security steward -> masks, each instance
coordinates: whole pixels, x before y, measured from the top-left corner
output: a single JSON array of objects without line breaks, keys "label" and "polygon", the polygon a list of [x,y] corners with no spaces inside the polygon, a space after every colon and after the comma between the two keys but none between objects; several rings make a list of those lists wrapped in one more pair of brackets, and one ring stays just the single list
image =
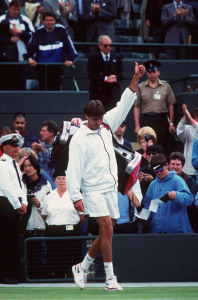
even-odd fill
[{"label": "security steward", "polygon": [[140,113],[142,113],[141,123],[141,127],[146,126],[153,128],[157,135],[157,143],[161,145],[165,150],[166,148],[169,132],[176,131],[173,121],[174,117],[174,104],[176,103],[176,99],[170,86],[166,81],[159,79],[161,62],[154,60],[148,60],[144,65],[146,69],[147,75],[147,80],[139,84],[136,91],[137,95],[137,99],[134,103],[134,110],[135,132],[136,134],[140,128],[139,117],[140,119]]},{"label": "security steward", "polygon": [[18,284],[17,277],[18,264],[19,258],[17,248],[17,241],[18,233],[17,231],[20,220],[20,215],[24,214],[26,213],[27,203],[26,193],[24,192],[22,180],[22,175],[20,169],[18,165],[14,160],[20,149],[19,146],[20,140],[22,139],[21,135],[17,134],[9,134],[0,138],[0,143],[3,154],[0,160],[0,232],[0,278],[1,282],[8,284]]}]

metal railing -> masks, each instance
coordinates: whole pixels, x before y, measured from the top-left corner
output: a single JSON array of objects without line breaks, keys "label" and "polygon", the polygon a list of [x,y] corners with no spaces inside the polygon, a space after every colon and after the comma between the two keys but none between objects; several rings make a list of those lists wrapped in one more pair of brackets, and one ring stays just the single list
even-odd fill
[{"label": "metal railing", "polygon": [[[82,260],[96,236],[76,236],[72,237],[35,237],[27,238],[24,242],[24,258],[20,258],[24,263],[24,271],[25,281],[30,282],[69,282],[73,281],[73,276],[71,270],[72,265],[78,263]],[[94,262],[90,267],[90,272],[88,275],[88,281],[104,281],[105,277],[96,277],[95,268]]]},{"label": "metal railing", "polygon": [[195,82],[194,90],[192,89],[190,85],[188,85],[188,81],[190,80],[191,81],[198,80],[198,74],[191,74],[185,77],[179,78],[175,80],[169,81],[169,82],[171,86],[177,83],[182,83],[183,85],[183,91],[187,91],[187,90],[192,93],[193,92],[198,92],[197,82]]},{"label": "metal railing", "polygon": [[[65,70],[71,71],[71,78],[75,87],[76,91],[78,92],[80,91],[77,82],[75,72],[75,65],[74,63],[71,67],[67,67],[63,64],[65,63],[37,63],[38,66],[44,66],[45,68],[45,91],[47,91],[47,67],[51,65],[54,66],[60,66],[65,67]],[[1,65],[4,66],[10,65],[17,66],[24,66],[24,65],[30,68],[32,68],[34,74],[33,79],[36,79],[37,77],[35,70],[35,67],[30,67],[28,63],[29,62],[23,61],[25,62],[0,62],[0,67]],[[30,79],[32,77],[28,75],[26,79]],[[64,79],[64,74],[63,77]]]},{"label": "metal railing", "polygon": [[[131,56],[132,57],[133,57],[133,53],[139,52],[146,53],[151,52],[152,54],[154,50],[158,50],[159,52],[160,53],[165,54],[166,49],[181,49],[185,48],[187,51],[187,55],[186,59],[198,59],[198,53],[196,58],[192,58],[192,50],[197,50],[197,54],[198,52],[198,45],[196,44],[174,44],[154,43],[141,43],[137,42],[133,41],[135,42],[117,42],[113,43],[114,48],[116,52],[124,52],[122,51],[130,52]],[[74,42],[75,48],[76,46],[77,51],[80,51],[85,54],[90,52],[89,51],[90,47],[97,47],[97,43],[90,43]]]}]

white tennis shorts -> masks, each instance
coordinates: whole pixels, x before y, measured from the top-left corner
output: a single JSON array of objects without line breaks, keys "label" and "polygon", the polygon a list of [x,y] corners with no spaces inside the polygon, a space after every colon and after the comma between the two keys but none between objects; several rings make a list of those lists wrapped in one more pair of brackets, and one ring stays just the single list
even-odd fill
[{"label": "white tennis shorts", "polygon": [[94,192],[90,192],[86,193],[83,194],[83,202],[85,209],[85,214],[87,214],[91,217],[96,217],[109,216],[113,219],[116,219],[120,217],[120,215],[118,205],[118,200],[117,191],[112,191],[103,193],[95,191]]}]

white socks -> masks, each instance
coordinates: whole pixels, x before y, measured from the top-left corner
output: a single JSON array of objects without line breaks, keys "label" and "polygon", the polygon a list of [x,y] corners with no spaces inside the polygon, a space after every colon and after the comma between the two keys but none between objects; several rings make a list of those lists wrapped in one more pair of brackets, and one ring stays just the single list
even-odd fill
[{"label": "white socks", "polygon": [[[113,265],[113,263],[111,262],[104,262],[104,267],[106,275],[106,279],[108,279],[112,276],[114,276]],[[81,264],[81,268],[86,269],[84,270],[88,270],[90,266],[93,262],[95,258],[89,257],[91,256],[87,253],[83,260]]]},{"label": "white socks", "polygon": [[108,278],[114,275],[113,267],[113,263],[111,262],[104,262],[104,267],[106,275],[106,279],[110,279]]},{"label": "white socks", "polygon": [[86,270],[89,269],[90,265],[91,265],[95,258],[90,257],[88,253],[87,253],[83,260],[81,264],[81,267]]}]

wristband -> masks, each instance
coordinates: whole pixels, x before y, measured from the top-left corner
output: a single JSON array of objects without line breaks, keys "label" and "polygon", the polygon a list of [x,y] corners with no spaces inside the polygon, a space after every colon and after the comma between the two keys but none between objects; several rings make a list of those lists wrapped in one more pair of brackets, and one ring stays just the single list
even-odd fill
[{"label": "wristband", "polygon": [[191,123],[191,125],[194,125],[196,121],[194,119]]},{"label": "wristband", "polygon": [[168,124],[171,126],[175,125],[171,122]]}]

